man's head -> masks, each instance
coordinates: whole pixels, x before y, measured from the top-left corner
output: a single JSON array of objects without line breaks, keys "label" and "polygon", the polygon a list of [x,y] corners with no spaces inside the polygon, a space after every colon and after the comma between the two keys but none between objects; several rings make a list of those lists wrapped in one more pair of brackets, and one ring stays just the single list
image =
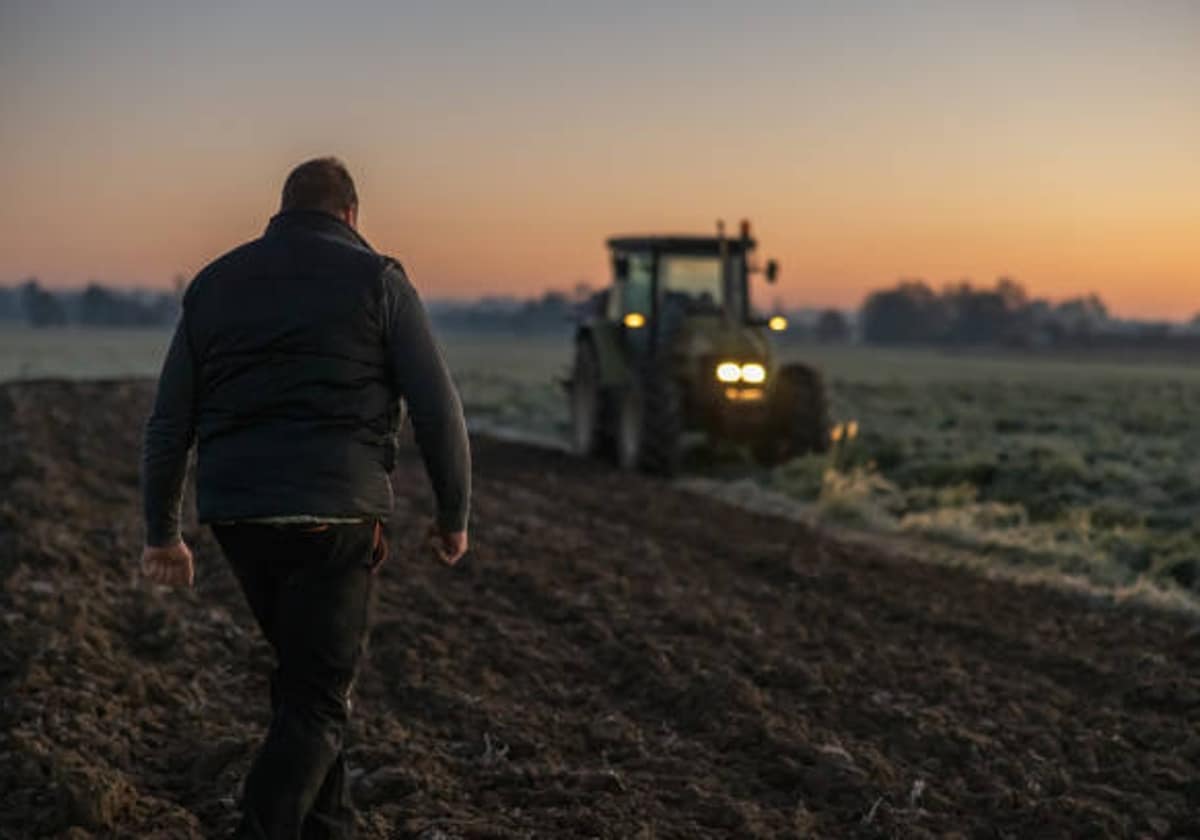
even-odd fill
[{"label": "man's head", "polygon": [[345,165],[334,156],[308,160],[294,168],[286,179],[282,192],[281,211],[302,210],[326,212],[340,219],[350,226],[355,228],[357,220],[358,201],[354,183]]}]

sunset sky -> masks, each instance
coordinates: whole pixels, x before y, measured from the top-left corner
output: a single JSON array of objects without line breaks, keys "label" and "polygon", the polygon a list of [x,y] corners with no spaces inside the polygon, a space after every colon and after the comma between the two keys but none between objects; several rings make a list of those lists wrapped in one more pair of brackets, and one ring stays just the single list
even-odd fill
[{"label": "sunset sky", "polygon": [[0,0],[0,284],[36,274],[48,286],[77,286],[94,277],[118,285],[162,286],[259,232],[275,209],[285,172],[303,158],[332,152],[346,159],[359,184],[362,231],[375,246],[400,258],[428,298],[532,291],[606,280],[604,237],[617,232],[711,231],[716,219],[752,218],[766,255],[781,261],[779,294],[788,305],[857,306],[867,291],[906,277],[987,282],[1004,273],[1051,299],[1097,290],[1120,315],[1186,318],[1200,310],[1200,3],[1183,0],[971,3],[631,2],[224,2]]}]

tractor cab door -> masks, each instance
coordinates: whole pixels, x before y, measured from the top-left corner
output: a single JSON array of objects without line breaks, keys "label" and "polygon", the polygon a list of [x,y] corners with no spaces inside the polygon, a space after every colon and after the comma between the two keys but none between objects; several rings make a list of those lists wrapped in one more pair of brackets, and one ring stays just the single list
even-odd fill
[{"label": "tractor cab door", "polygon": [[626,348],[639,357],[651,350],[652,320],[655,314],[654,256],[650,253],[615,253],[614,258],[614,280],[613,293],[609,298],[609,319],[620,325]]}]

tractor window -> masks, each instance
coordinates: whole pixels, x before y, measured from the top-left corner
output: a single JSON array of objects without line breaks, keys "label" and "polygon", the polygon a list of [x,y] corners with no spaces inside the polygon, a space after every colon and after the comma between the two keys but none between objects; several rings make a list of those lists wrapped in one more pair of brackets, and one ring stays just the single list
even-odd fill
[{"label": "tractor window", "polygon": [[624,281],[618,284],[619,293],[616,312],[609,311],[619,319],[630,313],[639,313],[649,318],[653,310],[653,258],[647,254],[635,254],[627,257]]},{"label": "tractor window", "polygon": [[[661,261],[661,274],[666,300],[682,306],[689,312],[718,312],[726,305],[720,259],[716,257],[668,256]],[[735,277],[740,271],[741,258],[731,256],[730,261]]]}]

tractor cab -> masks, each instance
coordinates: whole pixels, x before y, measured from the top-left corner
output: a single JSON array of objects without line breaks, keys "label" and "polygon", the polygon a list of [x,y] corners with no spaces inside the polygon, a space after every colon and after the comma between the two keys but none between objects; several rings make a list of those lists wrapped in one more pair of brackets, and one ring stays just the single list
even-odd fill
[{"label": "tractor cab", "polygon": [[[727,238],[720,224],[716,236],[619,236],[608,239],[613,275],[612,285],[597,296],[577,331],[574,372],[569,384],[575,445],[582,454],[610,454],[621,466],[669,475],[677,466],[685,433],[703,431],[711,439],[732,439],[751,442],[762,460],[772,461],[793,448],[796,436],[784,433],[779,401],[794,402],[796,371],[774,369],[769,331],[787,327],[781,315],[766,320],[755,316],[749,300],[749,277],[760,272],[772,284],[779,272],[773,259],[761,267],[754,261],[755,242],[745,221],[737,238]],[[818,397],[802,397],[822,419],[825,415],[823,389]],[[825,428],[806,431],[809,448],[820,448]],[[820,385],[813,370],[801,388],[807,394]]]},{"label": "tractor cab", "polygon": [[[604,317],[632,329],[646,329],[648,347],[657,347],[686,319],[696,317],[718,318],[731,326],[761,326],[765,323],[753,320],[749,299],[749,276],[760,269],[751,261],[756,244],[750,235],[748,224],[744,223],[740,238],[727,239],[719,232],[717,236],[622,236],[608,239],[614,281],[604,299]],[[768,282],[774,283],[778,266],[772,259],[762,270]]]}]

